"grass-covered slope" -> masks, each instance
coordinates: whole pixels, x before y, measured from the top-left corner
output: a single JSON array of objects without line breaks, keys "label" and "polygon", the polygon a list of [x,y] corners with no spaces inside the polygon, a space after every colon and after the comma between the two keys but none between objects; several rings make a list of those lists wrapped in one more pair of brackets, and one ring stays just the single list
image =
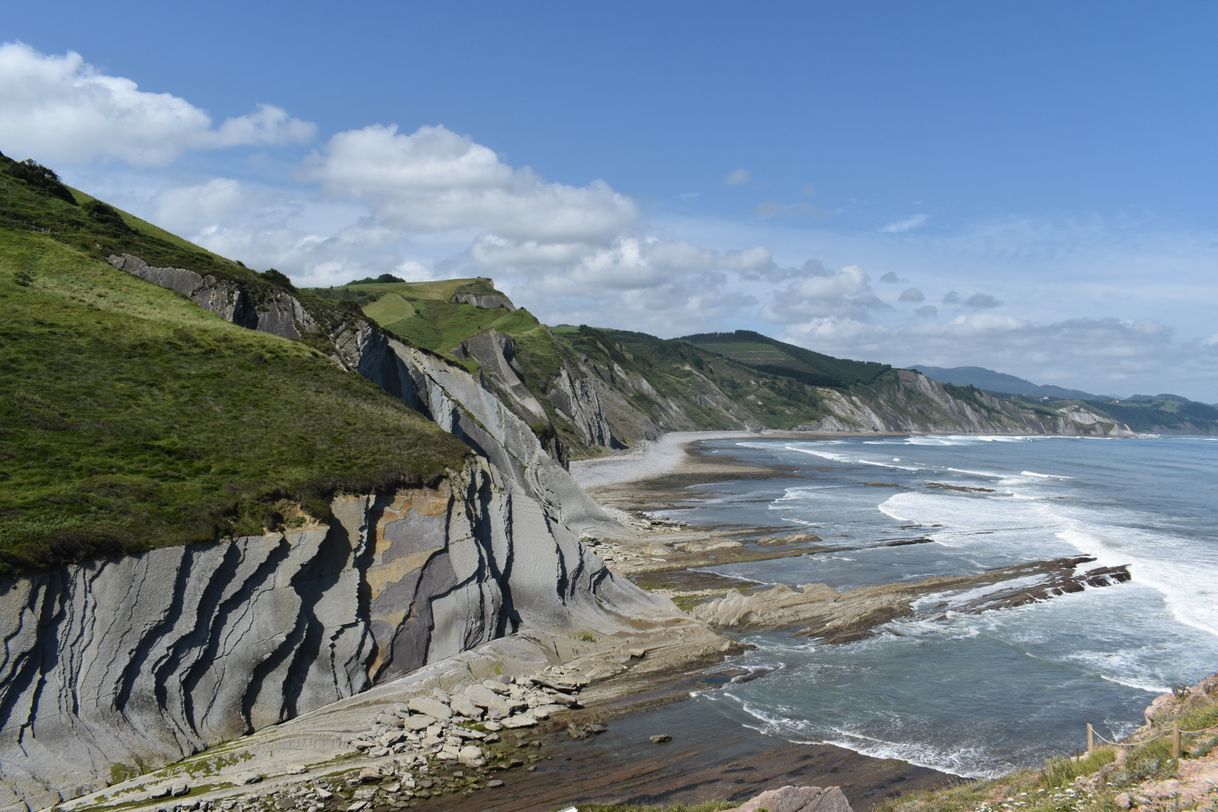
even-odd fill
[{"label": "grass-covered slope", "polygon": [[782,342],[752,331],[739,330],[731,333],[709,333],[686,336],[682,340],[727,357],[761,371],[792,378],[810,385],[838,388],[871,383],[891,367],[885,364],[836,358]]},{"label": "grass-covered slope", "polygon": [[154,261],[225,273],[259,276],[108,208],[120,222],[94,222],[78,199],[9,175],[0,179],[0,492],[0,575],[48,569],[64,562],[258,531],[281,524],[295,503],[324,514],[326,498],[336,492],[364,492],[433,479],[463,458],[465,446],[360,376],[344,372],[309,346],[231,325],[173,293],[114,269],[101,258],[109,252],[130,251]]},{"label": "grass-covered slope", "polygon": [[[433,282],[406,282],[387,277],[389,281],[363,280],[338,287],[312,290],[314,294],[325,299],[357,305],[384,329],[409,343],[458,361],[462,360],[455,352],[461,343],[480,332],[491,329],[525,340],[533,333],[541,334],[546,330],[528,311],[507,306],[508,300],[486,279],[458,279]],[[503,302],[504,306],[482,307],[455,299],[480,296]]]},{"label": "grass-covered slope", "polygon": [[[621,370],[646,382],[647,386],[632,386],[630,380],[614,380],[633,405],[663,428],[726,429],[748,425],[785,430],[814,421],[826,415],[815,387],[793,376],[748,365],[681,339],[661,339],[644,333],[579,326],[554,328],[554,334],[599,371]],[[673,425],[672,418],[674,411],[688,418],[687,425]]]}]

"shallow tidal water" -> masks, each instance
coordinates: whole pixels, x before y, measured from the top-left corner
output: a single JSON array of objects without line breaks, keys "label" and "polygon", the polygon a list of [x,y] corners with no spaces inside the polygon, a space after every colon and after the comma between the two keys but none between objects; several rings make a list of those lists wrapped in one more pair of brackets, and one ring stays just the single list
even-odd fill
[{"label": "shallow tidal water", "polygon": [[[964,776],[986,776],[1040,763],[1045,757],[1081,749],[1089,721],[1105,736],[1123,735],[1139,725],[1143,709],[1155,695],[1218,670],[1218,440],[1203,438],[1082,439],[1033,437],[913,436],[818,440],[716,440],[702,444],[703,452],[760,465],[781,465],[792,472],[769,480],[733,481],[697,486],[672,515],[694,525],[778,526],[818,534],[826,544],[860,549],[725,566],[715,571],[768,584],[828,583],[840,589],[943,574],[963,574],[1013,563],[1085,554],[1098,559],[1087,567],[1128,564],[1133,581],[1011,609],[889,623],[870,639],[835,647],[778,633],[746,637],[758,647],[740,662],[760,677],[704,693],[694,700],[749,727],[793,741],[834,743],[872,756],[895,758]],[[989,489],[978,494],[928,487],[928,483]],[[929,537],[933,543],[883,547],[888,541]]]}]

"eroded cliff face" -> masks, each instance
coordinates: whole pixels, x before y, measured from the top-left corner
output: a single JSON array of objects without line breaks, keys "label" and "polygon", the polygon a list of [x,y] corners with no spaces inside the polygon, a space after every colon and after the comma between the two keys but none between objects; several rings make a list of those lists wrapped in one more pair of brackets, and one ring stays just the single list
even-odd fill
[{"label": "eroded cliff face", "polygon": [[55,573],[0,584],[0,730],[0,809],[38,808],[101,786],[117,766],[155,766],[330,703],[525,626],[614,632],[625,615],[663,611],[649,595],[619,579],[513,480],[502,476],[484,460],[476,459],[438,486],[404,489],[392,494],[337,497],[330,522],[219,543],[159,549],[141,555],[65,568]]},{"label": "eroded cliff face", "polygon": [[299,341],[303,334],[318,329],[318,324],[298,300],[285,291],[276,291],[256,300],[241,284],[180,268],[160,268],[151,266],[138,257],[128,254],[110,256],[109,261],[117,268],[157,285],[173,290],[234,324]]},{"label": "eroded cliff face", "polygon": [[941,384],[916,371],[896,370],[894,378],[872,389],[865,398],[856,393],[819,389],[825,407],[832,415],[803,428],[815,431],[959,432],[980,433],[1012,433],[1115,436],[1129,433],[1128,428],[1108,417],[1078,405],[1057,409],[1046,407],[1041,411],[1034,411],[978,390],[970,391],[968,399],[954,395]]},{"label": "eroded cliff face", "polygon": [[46,575],[0,583],[0,810],[42,806],[103,785],[113,769],[156,766],[365,690],[371,686],[523,627],[612,633],[640,617],[671,614],[671,605],[614,576],[579,540],[579,531],[614,523],[571,479],[516,411],[462,367],[393,339],[363,318],[352,317],[327,327],[288,291],[262,291],[257,303],[239,284],[175,268],[155,268],[128,254],[110,258],[115,267],[177,292],[235,324],[296,340],[305,334],[327,338],[336,364],[370,379],[467,443],[478,455],[434,487],[334,498],[331,520],[284,531],[68,567]]}]

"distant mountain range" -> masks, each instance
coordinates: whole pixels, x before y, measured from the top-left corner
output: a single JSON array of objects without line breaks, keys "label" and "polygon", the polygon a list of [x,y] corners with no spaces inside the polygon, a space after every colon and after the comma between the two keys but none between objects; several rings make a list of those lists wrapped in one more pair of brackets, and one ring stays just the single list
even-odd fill
[{"label": "distant mountain range", "polygon": [[1128,398],[1100,395],[1053,385],[1040,385],[1015,376],[980,367],[971,366],[947,368],[918,365],[912,368],[941,383],[964,387],[970,386],[995,394],[1052,401],[1080,401],[1126,424],[1137,432],[1188,434],[1218,434],[1218,405],[1201,403],[1174,394],[1136,395]]},{"label": "distant mountain range", "polygon": [[918,365],[912,368],[942,383],[947,383],[959,386],[972,386],[996,393],[1018,395],[1026,397],[1046,397],[1056,400],[1115,400],[1113,396],[1098,395],[1079,390],[1052,385],[1040,385],[1012,375],[981,367],[967,366],[947,368]]}]

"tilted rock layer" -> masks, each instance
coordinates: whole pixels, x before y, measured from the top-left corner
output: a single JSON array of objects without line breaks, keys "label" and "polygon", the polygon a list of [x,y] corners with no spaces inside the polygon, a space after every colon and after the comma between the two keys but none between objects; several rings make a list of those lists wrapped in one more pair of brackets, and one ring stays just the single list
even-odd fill
[{"label": "tilted rock layer", "polygon": [[619,581],[564,528],[549,521],[542,506],[480,459],[436,487],[405,489],[391,495],[335,498],[331,522],[221,543],[159,549],[141,555],[77,566],[0,585],[0,730],[0,810],[46,805],[101,785],[115,767],[159,764],[314,709],[516,629],[520,626],[575,626],[608,634],[618,627],[618,617],[606,610],[648,612],[652,600],[630,583]]}]

